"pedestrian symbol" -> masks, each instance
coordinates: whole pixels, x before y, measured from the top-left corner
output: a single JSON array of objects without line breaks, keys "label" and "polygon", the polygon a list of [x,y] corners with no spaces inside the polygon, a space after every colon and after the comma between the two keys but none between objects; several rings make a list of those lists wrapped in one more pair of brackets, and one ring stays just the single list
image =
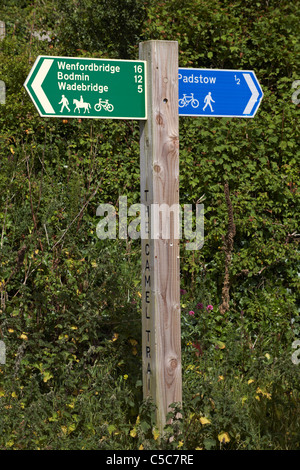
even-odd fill
[{"label": "pedestrian symbol", "polygon": [[211,112],[214,112],[212,108],[211,102],[215,103],[216,102],[212,99],[211,94],[211,92],[209,92],[205,97],[204,99],[205,105],[203,108],[203,112],[205,110],[208,105],[209,105],[209,106],[211,110]]},{"label": "pedestrian symbol", "polygon": [[67,98],[66,99],[65,95],[62,95],[61,101],[57,104],[62,104],[62,106],[60,110],[61,114],[65,106],[67,108],[70,113],[70,108],[68,106],[69,102]]}]

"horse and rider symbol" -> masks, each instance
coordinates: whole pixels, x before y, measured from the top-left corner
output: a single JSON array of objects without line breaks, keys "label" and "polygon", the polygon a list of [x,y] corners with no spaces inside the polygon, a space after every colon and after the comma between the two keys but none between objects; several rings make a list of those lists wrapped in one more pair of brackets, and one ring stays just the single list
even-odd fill
[{"label": "horse and rider symbol", "polygon": [[[89,114],[91,107],[90,103],[86,102],[84,102],[83,98],[81,95],[80,100],[74,99],[73,100],[73,104],[75,105],[74,112],[74,114],[77,110],[80,115],[80,109],[84,109],[84,115],[87,111]],[[109,103],[108,99],[104,100],[100,98],[98,103],[95,104],[94,108],[98,113],[102,108],[105,110],[111,112],[113,111],[114,107],[111,103]],[[62,104],[60,111],[62,113],[65,107],[70,113],[71,111],[69,107],[69,102],[65,95],[62,95],[61,101],[57,104]]]}]

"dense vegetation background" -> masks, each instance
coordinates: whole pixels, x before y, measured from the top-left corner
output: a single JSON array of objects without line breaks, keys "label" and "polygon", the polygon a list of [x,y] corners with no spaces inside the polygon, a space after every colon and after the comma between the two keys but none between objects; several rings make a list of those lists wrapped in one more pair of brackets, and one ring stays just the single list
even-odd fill
[{"label": "dense vegetation background", "polygon": [[[6,83],[6,103],[0,106],[0,339],[6,344],[6,364],[0,365],[0,449],[299,449],[300,435],[299,403],[300,366],[293,343],[300,338],[299,295],[299,92],[292,86],[299,77],[299,3],[288,0],[170,0],[158,2],[153,0],[0,0],[0,19],[6,23],[6,37],[0,44],[0,79]],[[98,203],[109,202],[117,206],[119,195],[128,196],[128,204],[139,201],[139,122],[127,121],[40,118],[23,85],[38,54],[138,59],[138,43],[148,39],[176,40],[179,44],[179,66],[255,70],[265,95],[255,119],[206,119],[180,118],[180,203],[205,203],[205,242],[201,251],[186,251],[182,242],[181,264],[183,387],[183,417],[172,424],[161,437],[155,427],[153,404],[142,400],[141,363],[140,243],[133,240],[99,240],[96,235]]]}]

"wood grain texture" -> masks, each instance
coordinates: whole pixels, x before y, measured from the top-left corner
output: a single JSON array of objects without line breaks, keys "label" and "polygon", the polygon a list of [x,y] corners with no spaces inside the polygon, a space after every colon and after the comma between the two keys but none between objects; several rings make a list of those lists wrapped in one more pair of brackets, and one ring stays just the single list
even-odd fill
[{"label": "wood grain texture", "polygon": [[140,44],[140,60],[147,60],[147,104],[148,120],[141,123],[140,161],[141,169],[141,201],[146,207],[145,217],[147,222],[145,226],[148,239],[142,239],[142,317],[143,339],[143,377],[144,397],[151,396],[157,407],[157,423],[161,431],[166,421],[166,415],[172,402],[182,402],[181,353],[180,304],[180,274],[179,245],[179,227],[170,226],[170,239],[163,239],[164,225],[173,222],[179,225],[179,220],[167,211],[162,214],[161,225],[155,227],[151,218],[153,211],[153,204],[165,204],[169,207],[179,207],[179,137],[178,114],[178,43],[173,41],[148,41]]}]

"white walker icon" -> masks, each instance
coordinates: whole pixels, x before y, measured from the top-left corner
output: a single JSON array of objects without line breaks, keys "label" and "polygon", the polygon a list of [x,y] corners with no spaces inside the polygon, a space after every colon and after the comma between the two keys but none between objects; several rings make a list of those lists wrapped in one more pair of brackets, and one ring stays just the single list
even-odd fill
[{"label": "white walker icon", "polygon": [[62,95],[61,100],[58,104],[62,104],[62,106],[60,110],[61,114],[63,111],[64,107],[66,107],[70,113],[70,108],[68,106],[69,102],[67,98],[66,99],[65,95]]},{"label": "white walker icon", "polygon": [[209,106],[211,110],[211,112],[214,112],[212,108],[211,102],[215,103],[216,102],[212,99],[211,92],[210,92],[205,96],[204,100],[205,106],[203,107],[203,111],[205,110],[207,106]]}]

